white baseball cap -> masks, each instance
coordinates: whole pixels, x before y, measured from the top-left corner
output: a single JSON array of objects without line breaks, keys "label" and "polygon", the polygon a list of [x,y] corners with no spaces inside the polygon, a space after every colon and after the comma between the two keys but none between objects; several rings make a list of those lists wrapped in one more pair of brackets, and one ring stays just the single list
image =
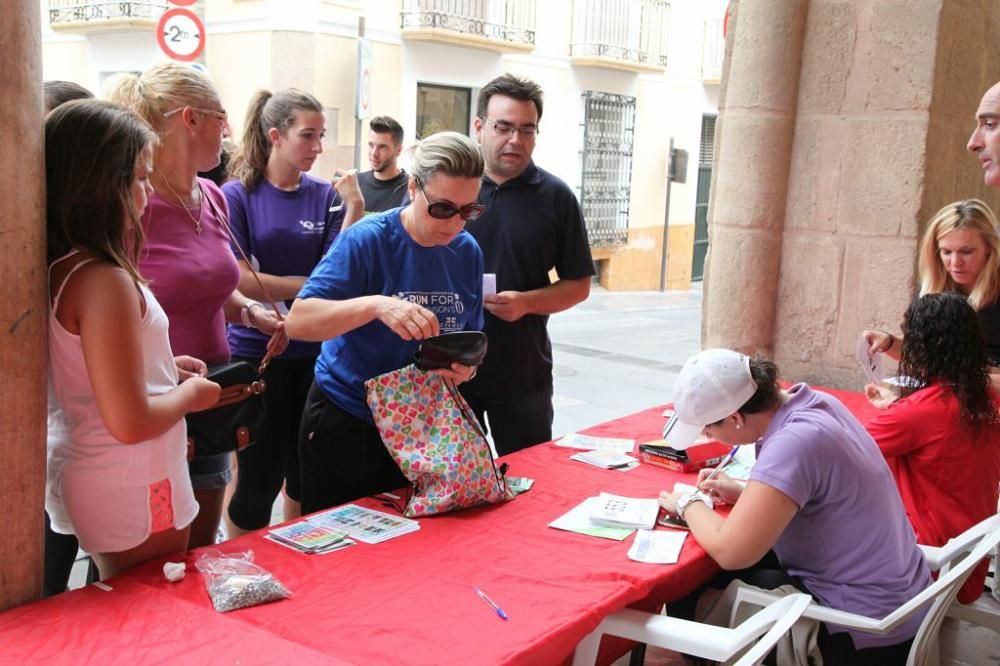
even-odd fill
[{"label": "white baseball cap", "polygon": [[743,354],[724,349],[707,349],[693,356],[686,361],[674,385],[674,414],[664,428],[663,436],[669,446],[675,449],[684,449],[691,446],[707,425],[715,423],[737,412],[756,392],[757,388],[750,371],[750,358]]}]

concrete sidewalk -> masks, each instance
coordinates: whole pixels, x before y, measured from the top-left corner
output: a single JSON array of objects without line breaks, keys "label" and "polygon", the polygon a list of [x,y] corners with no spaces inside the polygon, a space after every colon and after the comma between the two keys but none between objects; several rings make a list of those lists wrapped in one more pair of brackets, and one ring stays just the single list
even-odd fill
[{"label": "concrete sidewalk", "polygon": [[549,326],[554,358],[554,437],[566,434],[652,406],[670,402],[672,385],[685,360],[700,349],[701,292],[700,285],[688,291],[610,293],[596,287],[588,300],[572,309],[552,316]]}]

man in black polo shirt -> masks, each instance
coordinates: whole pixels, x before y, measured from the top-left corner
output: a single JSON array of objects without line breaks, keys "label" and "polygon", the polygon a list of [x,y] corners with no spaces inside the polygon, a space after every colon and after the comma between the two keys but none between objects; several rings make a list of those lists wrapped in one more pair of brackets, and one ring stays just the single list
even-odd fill
[{"label": "man in black polo shirt", "polygon": [[404,134],[401,125],[391,117],[380,116],[372,119],[369,124],[368,155],[372,170],[358,174],[358,183],[365,201],[365,213],[380,212],[400,206],[407,191],[408,175],[396,164],[402,148]]},{"label": "man in black polo shirt", "polygon": [[[547,329],[548,315],[568,309],[588,297],[594,268],[581,210],[574,194],[562,180],[537,167],[531,159],[542,113],[542,90],[536,83],[506,74],[491,81],[480,90],[475,128],[486,166],[478,201],[487,207],[485,214],[465,227],[476,238],[485,255],[484,272],[495,276],[497,294],[485,296],[485,331],[490,341],[487,356],[474,379],[462,385],[462,392],[485,428],[484,411],[499,455],[552,439],[552,354]],[[550,284],[549,273],[554,267],[559,279]]]}]

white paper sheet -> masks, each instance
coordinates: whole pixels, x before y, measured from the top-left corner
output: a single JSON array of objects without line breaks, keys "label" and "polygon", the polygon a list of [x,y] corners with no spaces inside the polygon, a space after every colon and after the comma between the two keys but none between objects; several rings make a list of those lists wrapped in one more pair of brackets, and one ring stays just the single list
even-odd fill
[{"label": "white paper sheet", "polygon": [[865,339],[863,335],[860,335],[856,347],[856,358],[863,370],[868,382],[876,384],[880,383],[885,377],[884,370],[882,364],[882,353],[877,353],[873,355],[869,355],[869,344]]},{"label": "white paper sheet", "polygon": [[635,561],[656,564],[674,564],[678,562],[680,553],[688,532],[672,530],[637,530],[635,539],[628,553],[628,557]]},{"label": "white paper sheet", "polygon": [[483,296],[489,296],[496,295],[497,291],[496,284],[496,274],[484,273],[483,278]]}]

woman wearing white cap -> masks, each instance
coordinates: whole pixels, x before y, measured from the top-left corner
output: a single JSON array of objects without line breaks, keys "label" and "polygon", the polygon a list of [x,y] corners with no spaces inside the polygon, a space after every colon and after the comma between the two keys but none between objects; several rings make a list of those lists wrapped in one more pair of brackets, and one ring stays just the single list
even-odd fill
[{"label": "woman wearing white cap", "polygon": [[[672,447],[686,448],[700,433],[729,444],[757,443],[757,461],[745,486],[722,473],[707,481],[699,491],[685,494],[661,492],[660,504],[669,512],[682,517],[703,549],[725,570],[747,570],[726,577],[761,583],[759,563],[772,550],[780,567],[767,578],[775,584],[790,583],[810,593],[827,607],[882,618],[926,587],[931,580],[887,465],[873,439],[839,401],[802,383],[781,391],[775,364],[723,349],[708,349],[687,360],[674,386],[676,417],[665,436]],[[919,613],[884,637],[860,633],[831,625],[822,627],[818,642],[826,663],[903,664],[923,616]],[[712,510],[717,500],[735,505],[725,519]]]}]

